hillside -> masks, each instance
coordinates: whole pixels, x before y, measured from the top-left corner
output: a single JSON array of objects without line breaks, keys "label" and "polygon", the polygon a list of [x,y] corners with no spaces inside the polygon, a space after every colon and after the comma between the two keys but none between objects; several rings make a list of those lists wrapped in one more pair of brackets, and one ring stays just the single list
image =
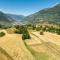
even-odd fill
[{"label": "hillside", "polygon": [[13,22],[12,24],[14,25],[18,24],[20,24],[18,25],[23,24],[24,20],[22,20],[26,17],[22,15],[20,15],[10,14],[6,14],[9,19],[10,17]]},{"label": "hillside", "polygon": [[22,24],[22,19],[23,21],[24,16],[20,15],[8,14],[4,13],[0,11],[0,24],[3,25],[8,26],[16,24]]},{"label": "hillside", "polygon": [[[28,50],[24,44],[23,39],[22,41],[21,35],[17,34],[9,34],[4,30],[0,30],[0,33],[2,31],[6,33],[6,35],[5,36],[0,38],[1,42],[0,40],[0,47],[2,47],[9,55],[10,56],[14,59],[12,60],[34,60],[33,56],[32,55]],[[2,56],[4,55],[1,56],[0,54],[0,59],[1,60],[1,57],[3,57],[7,55]],[[3,50],[2,54],[4,52]],[[6,60],[8,59],[3,59]],[[8,58],[9,58],[9,57],[8,56]]]},{"label": "hillside", "polygon": [[[45,32],[44,35],[40,35],[39,32],[35,31],[30,31],[30,33],[31,39],[26,40],[22,40],[21,36],[22,38],[22,35],[21,34],[17,34],[11,33],[13,34],[8,33],[7,30],[0,30],[1,33],[1,31],[5,32],[6,35],[2,37],[0,37],[0,60],[60,60],[60,42],[59,38],[60,40],[60,35],[52,34],[54,33]],[[52,36],[54,37],[51,37]]]},{"label": "hillside", "polygon": [[10,14],[6,14],[7,16],[12,18],[13,19],[17,21],[22,21],[23,20],[25,16],[21,15]]},{"label": "hillside", "polygon": [[44,9],[37,12],[31,15],[27,16],[24,20],[30,23],[46,23],[44,22],[49,23],[60,23],[60,4],[57,5],[53,7]]},{"label": "hillside", "polygon": [[7,17],[8,16],[4,13],[0,11],[0,24],[5,25],[11,25],[12,21],[12,19]]}]

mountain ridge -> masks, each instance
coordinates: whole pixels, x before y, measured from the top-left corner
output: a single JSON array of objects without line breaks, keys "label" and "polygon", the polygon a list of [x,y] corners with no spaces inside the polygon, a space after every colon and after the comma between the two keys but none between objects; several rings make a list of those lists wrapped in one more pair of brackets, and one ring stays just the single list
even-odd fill
[{"label": "mountain ridge", "polygon": [[5,13],[1,11],[0,12],[0,24],[2,25],[6,25],[7,26],[16,24],[21,23],[19,24],[23,23],[21,22],[25,16],[21,15],[9,14]]},{"label": "mountain ridge", "polygon": [[60,4],[58,4],[52,7],[41,10],[35,13],[28,16],[18,15],[12,14],[2,13],[4,12],[0,11],[0,24],[6,25],[6,24],[8,25],[11,24],[9,25],[14,24],[19,24],[17,23],[27,24],[32,23],[33,24],[37,23],[35,24],[42,23],[55,23],[60,24]]},{"label": "mountain ridge", "polygon": [[11,18],[9,19],[6,14],[0,11],[0,24],[5,25],[10,25],[12,23],[12,19]]},{"label": "mountain ridge", "polygon": [[26,17],[24,15],[20,15],[12,14],[6,14],[7,16],[12,18],[13,19],[17,21],[20,21],[24,19],[22,18]]},{"label": "mountain ridge", "polygon": [[60,4],[58,4],[53,7],[47,8],[39,11],[31,15],[27,16],[24,20],[26,21],[34,24],[35,23],[41,23],[41,21],[44,22],[45,21],[46,23],[46,20],[49,24],[50,22],[55,23],[60,23]]}]

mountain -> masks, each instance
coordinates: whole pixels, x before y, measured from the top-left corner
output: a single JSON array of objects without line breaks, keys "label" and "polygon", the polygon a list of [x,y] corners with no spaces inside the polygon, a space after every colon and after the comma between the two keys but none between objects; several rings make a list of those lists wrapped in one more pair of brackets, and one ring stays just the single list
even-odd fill
[{"label": "mountain", "polygon": [[10,26],[8,25],[17,24],[22,24],[21,20],[22,21],[24,17],[25,16],[20,15],[8,14],[4,13],[0,11],[0,24],[3,25]]},{"label": "mountain", "polygon": [[10,14],[6,14],[7,16],[17,21],[22,21],[23,20],[25,16],[21,15]]},{"label": "mountain", "polygon": [[13,19],[8,17],[6,14],[0,11],[0,24],[5,25],[11,25],[13,21]]},{"label": "mountain", "polygon": [[24,24],[23,23],[23,19],[26,17],[22,15],[10,14],[6,14],[8,17],[13,19],[13,25],[19,24],[18,25]]},{"label": "mountain", "polygon": [[44,9],[37,12],[26,17],[22,15],[8,14],[6,14],[0,11],[0,24],[6,25],[17,24],[24,24],[25,22],[25,24],[29,23],[27,24],[31,23],[35,24],[36,23],[56,23],[60,24],[60,4],[57,4],[56,6],[49,8]]},{"label": "mountain", "polygon": [[33,23],[33,24],[38,23],[60,23],[60,4],[57,4],[56,6],[49,8],[44,9],[37,12],[33,14],[28,16],[25,18],[24,19],[26,22]]}]

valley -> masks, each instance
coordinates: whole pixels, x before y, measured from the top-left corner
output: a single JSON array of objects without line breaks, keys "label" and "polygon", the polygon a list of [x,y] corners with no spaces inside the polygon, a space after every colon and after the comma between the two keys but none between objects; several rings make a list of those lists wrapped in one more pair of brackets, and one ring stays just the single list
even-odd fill
[{"label": "valley", "polygon": [[[14,0],[7,1],[9,0],[4,0],[4,3],[3,0],[0,0],[3,2],[0,2],[0,60],[60,60],[60,3],[56,2],[59,0],[54,1],[56,0],[45,1],[47,2],[44,1],[44,2],[41,0],[37,1],[37,0],[32,1],[34,0],[16,0],[12,1]],[[53,5],[53,2],[56,3],[55,5],[51,6],[52,3]]]}]

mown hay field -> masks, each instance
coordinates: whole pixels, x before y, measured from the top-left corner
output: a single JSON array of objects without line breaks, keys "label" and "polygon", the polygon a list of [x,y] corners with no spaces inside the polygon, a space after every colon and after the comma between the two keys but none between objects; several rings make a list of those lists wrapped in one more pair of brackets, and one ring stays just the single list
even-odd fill
[{"label": "mown hay field", "polygon": [[[34,31],[30,32],[31,39],[23,40],[22,39],[22,35],[21,34],[17,34],[13,33],[11,34],[7,33],[7,30],[0,30],[1,31],[5,32],[5,36],[1,37],[0,38],[0,46],[3,50],[0,55],[0,60],[10,60],[8,59],[12,60],[10,59],[17,60],[60,60],[60,35],[55,34],[47,32],[44,32],[44,35],[40,35],[39,32],[36,31],[32,32]],[[5,50],[5,54],[3,53]]]}]

